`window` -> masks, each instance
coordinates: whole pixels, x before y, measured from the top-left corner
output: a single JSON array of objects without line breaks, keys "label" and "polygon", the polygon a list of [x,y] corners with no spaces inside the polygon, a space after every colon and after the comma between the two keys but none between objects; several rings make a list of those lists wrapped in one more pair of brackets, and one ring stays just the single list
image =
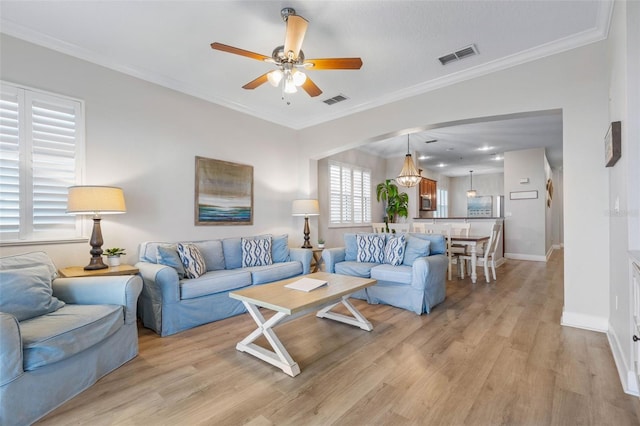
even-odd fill
[{"label": "window", "polygon": [[448,217],[448,191],[445,189],[437,189],[437,209],[433,217]]},{"label": "window", "polygon": [[0,242],[25,242],[69,239],[80,237],[81,221],[74,216],[66,214],[67,198],[67,188],[79,182],[84,151],[84,128],[83,105],[80,101],[44,93],[0,82]]},{"label": "window", "polygon": [[371,174],[369,170],[359,168],[349,165],[332,162],[329,164],[330,212],[330,225],[345,224],[363,224],[371,222]]}]

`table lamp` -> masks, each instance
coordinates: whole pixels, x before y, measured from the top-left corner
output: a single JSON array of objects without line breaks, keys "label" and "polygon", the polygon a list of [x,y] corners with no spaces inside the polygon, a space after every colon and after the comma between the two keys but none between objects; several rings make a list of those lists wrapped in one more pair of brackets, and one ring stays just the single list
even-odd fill
[{"label": "table lamp", "polygon": [[311,250],[312,246],[309,241],[310,229],[308,220],[309,216],[319,216],[319,205],[317,199],[305,199],[301,200],[294,200],[292,208],[292,216],[305,216],[304,235],[304,243],[301,248],[307,248]]},{"label": "table lamp", "polygon": [[123,190],[117,187],[101,186],[73,186],[68,188],[68,202],[67,213],[79,215],[93,215],[93,228],[90,243],[92,248],[90,252],[92,256],[89,264],[83,268],[86,270],[96,270],[108,268],[108,266],[103,263],[102,252],[103,239],[100,225],[101,215],[108,214],[121,214],[126,212]]}]

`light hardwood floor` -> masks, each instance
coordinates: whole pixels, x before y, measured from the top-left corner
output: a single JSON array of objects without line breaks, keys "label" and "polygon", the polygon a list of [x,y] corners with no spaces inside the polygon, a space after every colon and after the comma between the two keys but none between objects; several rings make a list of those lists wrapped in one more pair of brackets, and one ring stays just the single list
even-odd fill
[{"label": "light hardwood floor", "polygon": [[472,285],[469,279],[448,281],[447,299],[429,315],[420,316],[393,307],[354,302],[375,327],[372,333],[310,315],[280,326],[277,333],[303,372],[294,379],[260,360],[235,350],[235,344],[255,328],[247,313],[164,338],[140,328],[140,355],[43,419],[40,424],[149,425],[451,425],[640,425],[639,399],[623,393],[605,334],[559,326],[563,300],[562,252],[555,251],[549,263],[510,260],[498,269],[498,283],[485,284],[481,271],[478,284]]}]

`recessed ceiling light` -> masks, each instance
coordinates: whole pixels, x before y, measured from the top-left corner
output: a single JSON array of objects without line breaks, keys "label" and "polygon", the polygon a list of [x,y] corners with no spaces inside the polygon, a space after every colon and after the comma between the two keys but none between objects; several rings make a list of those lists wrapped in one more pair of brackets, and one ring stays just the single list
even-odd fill
[{"label": "recessed ceiling light", "polygon": [[495,147],[489,146],[486,146],[478,148],[479,151],[488,151],[494,148]]},{"label": "recessed ceiling light", "polygon": [[436,166],[438,167],[444,167],[447,165],[443,163],[441,163]]},{"label": "recessed ceiling light", "polygon": [[432,157],[429,156],[427,155],[422,155],[417,158],[420,160],[426,160]]},{"label": "recessed ceiling light", "polygon": [[503,157],[499,155],[495,155],[493,158],[493,160],[498,161],[504,160],[503,159]]}]

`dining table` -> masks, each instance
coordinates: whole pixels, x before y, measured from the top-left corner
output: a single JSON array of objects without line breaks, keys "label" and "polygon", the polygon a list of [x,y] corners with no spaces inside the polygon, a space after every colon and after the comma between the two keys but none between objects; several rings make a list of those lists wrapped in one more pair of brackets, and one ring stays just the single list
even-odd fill
[{"label": "dining table", "polygon": [[471,277],[472,283],[476,283],[477,279],[477,274],[476,270],[477,262],[477,247],[483,245],[490,240],[490,235],[479,235],[457,236],[451,235],[451,245],[461,245],[469,248],[469,252],[471,259]]}]

